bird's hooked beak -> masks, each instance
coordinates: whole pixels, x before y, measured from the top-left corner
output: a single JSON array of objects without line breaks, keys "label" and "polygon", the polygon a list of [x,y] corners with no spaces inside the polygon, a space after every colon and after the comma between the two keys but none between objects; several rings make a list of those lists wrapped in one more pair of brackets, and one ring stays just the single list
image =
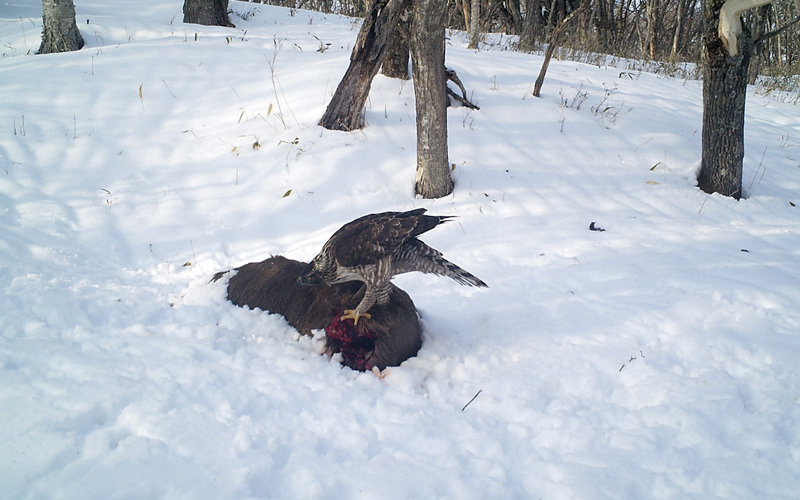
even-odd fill
[{"label": "bird's hooked beak", "polygon": [[297,283],[301,285],[316,285],[324,283],[319,274],[315,270],[313,262],[307,265],[297,279]]}]

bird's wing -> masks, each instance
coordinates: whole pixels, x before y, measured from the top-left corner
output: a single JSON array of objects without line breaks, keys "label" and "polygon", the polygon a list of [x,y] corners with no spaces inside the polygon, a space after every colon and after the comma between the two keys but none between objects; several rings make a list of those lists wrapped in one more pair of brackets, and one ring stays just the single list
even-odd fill
[{"label": "bird's wing", "polygon": [[353,267],[373,264],[383,258],[391,255],[408,240],[422,233],[431,229],[446,219],[445,217],[424,215],[425,209],[417,209],[409,212],[388,212],[366,215],[342,226],[329,240],[325,245],[339,264],[348,267]]}]

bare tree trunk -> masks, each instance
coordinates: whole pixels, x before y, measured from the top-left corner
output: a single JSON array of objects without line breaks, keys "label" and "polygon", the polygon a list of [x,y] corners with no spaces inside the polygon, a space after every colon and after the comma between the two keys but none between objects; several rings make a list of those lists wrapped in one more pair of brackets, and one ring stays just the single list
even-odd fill
[{"label": "bare tree trunk", "polygon": [[547,23],[548,27],[554,26],[557,20],[556,16],[558,10],[557,8],[558,0],[552,0],[550,6],[549,14]]},{"label": "bare tree trunk", "polygon": [[469,32],[470,22],[470,15],[468,2],[469,0],[456,0],[457,6],[461,11],[464,18],[465,31]]},{"label": "bare tree trunk", "polygon": [[[764,33],[763,27],[767,13],[771,6],[768,4],[758,8],[753,16],[753,39],[756,40],[761,37]],[[759,74],[761,58],[760,56],[761,50],[759,47],[755,47],[749,64],[747,80],[748,84],[754,84]]]},{"label": "bare tree trunk", "polygon": [[470,17],[468,49],[478,49],[478,40],[480,32],[480,0],[471,0]]},{"label": "bare tree trunk", "polygon": [[[540,97],[540,93],[552,55],[557,45],[557,36],[552,36],[545,51],[543,63],[534,85],[532,96],[536,97]],[[560,35],[560,30],[555,30],[552,35]]]},{"label": "bare tree trunk", "polygon": [[198,24],[212,26],[235,27],[230,21],[228,15],[228,0],[185,0],[183,8],[184,16],[183,23]]},{"label": "bare tree trunk", "polygon": [[384,59],[382,67],[382,73],[388,77],[406,80],[410,79],[409,68],[409,44],[411,20],[411,6],[409,2],[401,14],[400,19],[389,42],[387,50],[387,54]]},{"label": "bare tree trunk", "polygon": [[683,14],[684,0],[677,0],[678,6],[676,17],[676,26],[670,56],[670,61],[675,61],[677,54],[678,46],[682,25],[683,18]]},{"label": "bare tree trunk", "polygon": [[655,53],[656,21],[656,13],[655,0],[647,0],[646,5],[646,12],[647,34],[646,42],[647,52],[651,60],[655,60]]},{"label": "bare tree trunk", "polygon": [[506,0],[500,5],[505,5],[505,9],[510,17],[512,25],[511,32],[518,35],[522,34],[523,28],[523,24],[522,9],[520,4],[520,0]]},{"label": "bare tree trunk", "polygon": [[547,48],[545,51],[544,60],[540,72],[534,85],[533,96],[540,97],[540,91],[543,84],[550,60],[555,49],[564,30],[572,21],[576,17],[591,4],[591,0],[584,0],[580,7],[568,15],[555,29],[551,34]]},{"label": "bare tree trunk", "polygon": [[[798,53],[800,53],[800,34],[795,30],[794,38],[790,36],[787,58],[786,62],[789,67],[793,66]],[[795,9],[794,14],[800,18],[800,0],[795,0],[794,3]],[[791,19],[791,10],[788,5],[786,8],[786,20]]]},{"label": "bare tree trunk", "polygon": [[447,146],[447,103],[445,65],[445,28],[446,4],[445,0],[414,0],[412,23],[411,50],[416,103],[417,161],[415,192],[425,198],[441,198],[451,193],[454,186],[450,171]]},{"label": "bare tree trunk", "polygon": [[727,43],[736,44],[735,55],[730,54],[731,48],[727,48],[718,34],[720,15],[724,0],[703,0],[702,4],[704,28],[702,45],[703,87],[702,157],[700,172],[698,176],[698,187],[707,193],[718,193],[738,199],[742,196],[742,171],[744,152],[744,121],[748,64],[752,50],[752,38],[745,27],[739,36]]},{"label": "bare tree trunk", "polygon": [[41,44],[38,53],[42,54],[55,53],[80,50],[84,45],[84,41],[77,26],[74,4],[72,0],[43,0],[43,32]]},{"label": "bare tree trunk", "polygon": [[330,130],[350,131],[362,128],[364,124],[362,112],[368,96],[372,81],[380,68],[387,51],[387,47],[402,13],[406,0],[374,0],[372,6],[363,22],[351,55],[350,64],[323,116],[318,124]]},{"label": "bare tree trunk", "polygon": [[522,31],[520,35],[519,48],[522,51],[532,51],[535,46],[535,40],[539,30],[540,12],[541,0],[525,0],[525,16],[523,23]]}]

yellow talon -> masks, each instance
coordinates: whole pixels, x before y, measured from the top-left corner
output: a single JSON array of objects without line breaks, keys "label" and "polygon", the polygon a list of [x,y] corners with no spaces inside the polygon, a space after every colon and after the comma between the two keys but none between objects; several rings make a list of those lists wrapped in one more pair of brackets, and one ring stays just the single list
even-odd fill
[{"label": "yellow talon", "polygon": [[371,320],[371,316],[369,313],[357,314],[355,310],[344,310],[344,314],[341,317],[342,320],[347,319],[354,319],[354,325],[357,325],[359,317],[364,317]]}]

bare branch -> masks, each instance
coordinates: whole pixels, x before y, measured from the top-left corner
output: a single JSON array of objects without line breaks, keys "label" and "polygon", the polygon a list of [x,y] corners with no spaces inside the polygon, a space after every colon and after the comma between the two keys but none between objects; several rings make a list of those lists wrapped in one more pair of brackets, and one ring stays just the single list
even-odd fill
[{"label": "bare branch", "polygon": [[753,42],[760,43],[768,39],[778,35],[783,32],[787,30],[794,25],[800,22],[800,17],[797,17],[789,23],[778,29],[765,34],[760,37]]}]

